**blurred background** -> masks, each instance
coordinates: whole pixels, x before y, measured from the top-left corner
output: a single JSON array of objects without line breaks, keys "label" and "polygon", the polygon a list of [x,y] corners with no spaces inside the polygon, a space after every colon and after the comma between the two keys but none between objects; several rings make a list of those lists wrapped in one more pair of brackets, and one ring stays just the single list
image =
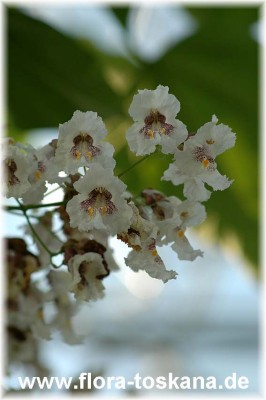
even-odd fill
[{"label": "blurred background", "polygon": [[[7,33],[7,119],[6,134],[20,141],[30,143],[37,147],[47,143],[58,135],[58,125],[70,119],[76,109],[97,111],[106,124],[109,132],[107,139],[116,147],[116,172],[120,173],[136,160],[126,145],[125,132],[131,121],[127,111],[133,96],[140,89],[155,89],[158,84],[169,86],[169,92],[175,95],[182,105],[178,118],[187,125],[189,131],[194,132],[215,114],[222,123],[230,126],[237,135],[236,146],[218,158],[219,171],[235,180],[227,191],[214,193],[206,205],[208,217],[204,224],[191,232],[190,238],[195,247],[204,251],[205,257],[192,263],[178,261],[174,253],[167,246],[160,251],[167,267],[176,269],[179,274],[178,279],[164,285],[142,273],[136,274],[123,265],[128,248],[113,238],[111,242],[121,271],[105,280],[106,296],[103,300],[84,306],[75,319],[76,331],[87,335],[83,345],[70,346],[63,343],[59,335],[55,334],[51,342],[40,341],[44,365],[52,369],[52,376],[74,376],[83,371],[94,371],[106,376],[123,375],[130,379],[138,372],[144,376],[166,375],[171,371],[177,376],[215,376],[221,380],[234,372],[248,377],[250,381],[249,392],[257,392],[259,388],[260,359],[259,336],[260,279],[258,234],[259,126],[259,102],[260,10],[258,6],[241,7],[164,5],[148,6],[75,5],[67,6],[37,4],[25,7],[6,7]],[[155,155],[122,177],[133,195],[148,187],[182,197],[182,193],[168,182],[159,179],[171,160],[167,155]],[[7,236],[23,235],[18,227],[22,223],[22,218],[8,216]],[[146,390],[132,394],[149,396],[156,393]],[[54,193],[50,201],[61,201]],[[125,392],[116,392],[115,395],[124,396]],[[175,395],[170,391],[162,394]],[[107,394],[100,390],[99,396]]]}]

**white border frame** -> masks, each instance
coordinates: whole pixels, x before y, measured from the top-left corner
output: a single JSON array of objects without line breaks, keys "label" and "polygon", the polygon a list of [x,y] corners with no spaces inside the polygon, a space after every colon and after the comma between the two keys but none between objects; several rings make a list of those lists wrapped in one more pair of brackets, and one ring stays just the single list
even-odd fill
[{"label": "white border frame", "polygon": [[[266,167],[265,148],[266,140],[264,135],[266,134],[265,113],[265,75],[266,65],[265,46],[266,42],[265,37],[265,1],[239,0],[232,1],[228,0],[207,1],[203,2],[199,0],[166,0],[164,3],[163,0],[140,0],[132,1],[117,0],[113,1],[107,0],[33,0],[8,0],[4,1],[0,0],[1,4],[0,13],[0,58],[2,63],[0,71],[0,111],[1,133],[4,133],[5,119],[5,79],[6,75],[5,60],[6,49],[5,32],[5,8],[10,5],[15,6],[55,5],[86,4],[92,5],[109,4],[115,6],[129,5],[158,4],[171,5],[178,4],[202,7],[224,6],[261,6],[261,17],[263,25],[263,43],[260,55],[260,78],[262,86],[260,94],[260,132],[261,136],[260,157],[261,162],[260,165],[261,170],[260,179],[260,193],[261,197],[260,210],[261,219],[260,234],[260,261],[262,268],[261,276],[262,282],[260,308],[261,313],[260,320],[261,369],[260,373],[261,387],[261,392],[254,396],[247,396],[244,391],[242,396],[231,396],[230,393],[220,395],[215,391],[215,396],[211,397],[211,392],[202,394],[194,393],[186,395],[178,395],[178,400],[183,400],[208,397],[208,400],[222,398],[229,400],[242,400],[243,398],[251,400],[266,399],[266,340],[265,336],[266,332],[266,323],[265,318],[266,314],[266,310],[265,306],[266,302],[265,279],[266,275],[265,270],[266,243],[265,232],[265,219],[266,215],[265,208],[266,200],[265,175]],[[2,378],[4,375],[3,355],[5,347],[3,340],[0,347],[2,362],[0,362],[0,372]],[[3,338],[4,328],[4,313],[0,312],[0,337]],[[23,398],[29,394],[23,395],[8,395],[9,400]],[[57,395],[41,396],[43,400],[52,400]],[[0,284],[1,294],[5,292],[4,283],[4,279],[1,279]],[[0,252],[3,261],[3,246],[1,239],[0,244]],[[1,303],[2,311],[4,310],[4,294],[1,299]],[[1,397],[5,394],[1,385],[0,393]],[[89,399],[100,398],[97,396],[89,395]],[[108,397],[110,400],[123,398],[122,397]],[[69,398],[69,394],[63,397],[61,393],[60,399]],[[3,221],[3,215],[0,213],[1,221]],[[132,400],[135,397],[124,397]],[[164,398],[160,396],[155,399]],[[174,398],[169,395],[169,399]]]}]

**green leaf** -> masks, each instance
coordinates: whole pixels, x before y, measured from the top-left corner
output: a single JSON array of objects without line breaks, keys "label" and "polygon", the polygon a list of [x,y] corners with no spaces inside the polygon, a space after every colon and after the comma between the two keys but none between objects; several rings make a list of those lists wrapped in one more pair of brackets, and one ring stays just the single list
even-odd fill
[{"label": "green leaf", "polygon": [[94,52],[77,41],[65,36],[42,22],[29,17],[12,8],[7,8],[8,18],[8,86],[8,109],[13,123],[19,129],[27,129],[56,126],[70,119],[75,109],[96,111],[103,117],[108,117],[119,112],[121,103],[118,101],[118,97],[106,81],[103,75],[102,65],[97,59]]},{"label": "green leaf", "polygon": [[126,27],[127,23],[128,14],[129,10],[129,7],[117,7],[115,6],[111,8],[111,9],[114,14],[123,26]]}]

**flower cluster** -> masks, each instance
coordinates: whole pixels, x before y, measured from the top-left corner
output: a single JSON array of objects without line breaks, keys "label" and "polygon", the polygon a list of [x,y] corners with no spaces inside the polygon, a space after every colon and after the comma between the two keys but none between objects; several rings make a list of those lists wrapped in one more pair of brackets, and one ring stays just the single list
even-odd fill
[{"label": "flower cluster", "polygon": [[[169,244],[179,259],[192,261],[203,256],[202,250],[192,248],[187,235],[189,228],[199,225],[207,218],[204,203],[211,197],[210,187],[215,191],[227,189],[232,182],[217,171],[216,157],[235,145],[235,135],[227,125],[219,124],[215,115],[194,134],[188,132],[186,126],[176,118],[181,105],[174,95],[168,93],[168,87],[159,86],[154,90],[141,90],[134,97],[129,109],[133,122],[126,132],[126,137],[130,150],[138,156],[147,156],[156,151],[172,155],[173,161],[163,173],[160,179],[170,181],[174,185],[183,185],[183,199],[167,195],[153,188],[147,188],[138,193],[128,193],[125,183],[120,179],[126,171],[115,177],[114,147],[105,141],[107,130],[101,117],[95,112],[75,111],[72,118],[59,126],[59,137],[39,150],[7,138],[3,142],[4,190],[7,198],[14,197],[18,203],[17,207],[9,207],[9,211],[15,209],[22,212],[28,221],[24,229],[26,236],[32,236],[38,250],[36,254],[29,252],[25,241],[16,237],[7,241],[9,285],[8,302],[10,313],[8,329],[18,349],[20,337],[26,342],[37,336],[49,338],[53,329],[60,330],[65,340],[72,344],[78,340],[71,326],[71,319],[82,301],[92,301],[102,298],[105,290],[104,281],[117,267],[109,243],[110,236],[115,236],[128,245],[130,251],[124,263],[134,271],[143,270],[153,278],[166,282],[176,278],[177,272],[166,267],[159,253],[161,247]],[[50,205],[54,209],[37,215],[29,214],[30,209],[38,209],[47,189],[47,183],[56,183],[64,192],[64,200]],[[50,302],[55,306],[55,316],[48,321],[44,315],[45,305]],[[46,282],[46,290],[42,290],[34,276],[41,271]],[[60,271],[54,263],[53,257],[60,254],[63,260]],[[60,232],[54,233],[54,216],[61,221]],[[34,351],[20,356],[26,359],[34,358]],[[42,203],[40,210],[45,208]]]}]

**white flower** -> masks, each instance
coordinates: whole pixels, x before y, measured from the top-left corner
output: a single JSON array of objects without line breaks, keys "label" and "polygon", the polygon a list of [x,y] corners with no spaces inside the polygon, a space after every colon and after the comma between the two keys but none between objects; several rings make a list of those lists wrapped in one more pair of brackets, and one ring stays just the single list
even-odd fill
[{"label": "white flower", "polygon": [[37,150],[33,149],[30,150],[35,161],[32,165],[31,171],[29,175],[29,179],[31,186],[27,192],[23,194],[22,198],[24,204],[33,204],[41,202],[47,189],[46,182],[52,183],[56,183],[60,185],[64,182],[69,181],[69,177],[59,177],[58,174],[60,170],[55,158],[56,140],[53,140],[52,142]]},{"label": "white flower", "polygon": [[60,170],[63,170],[67,173],[73,173],[77,171],[79,167],[84,166],[88,167],[94,163],[99,163],[106,168],[114,168],[115,164],[115,160],[113,159],[114,149],[112,145],[103,141],[103,140],[107,133],[106,129],[101,117],[97,116],[96,112],[89,111],[87,112],[75,111],[72,118],[68,122],[59,125],[59,134],[56,155],[56,159]]},{"label": "white flower", "polygon": [[130,247],[138,251],[145,247],[147,242],[151,239],[156,239],[157,235],[158,229],[154,223],[148,220],[143,218],[140,214],[138,209],[133,202],[130,202],[129,205],[132,209],[133,213],[129,229],[125,232],[121,232],[117,235],[119,239],[126,243]]},{"label": "white flower", "polygon": [[[104,258],[107,264],[107,267],[109,271],[115,271],[119,270],[119,267],[113,256],[114,251],[109,245],[109,241],[110,237],[106,231],[93,230],[89,232],[88,233],[88,239],[94,240],[105,247],[105,249],[104,254],[101,254]],[[96,249],[95,250],[97,253]]]},{"label": "white flower", "polygon": [[35,337],[40,337],[47,340],[51,338],[51,328],[50,324],[45,323],[44,319],[43,310],[43,306],[40,299],[32,289],[27,295],[20,293],[16,299],[16,309],[10,310],[8,316],[10,325],[22,330],[30,329]]},{"label": "white flower", "polygon": [[159,246],[163,244],[170,243],[164,238],[167,238],[170,231],[170,234],[175,228],[181,224],[180,214],[176,211],[177,207],[181,202],[179,199],[173,196],[169,196],[155,203],[152,208],[153,212],[153,220],[156,224],[159,230],[158,234],[157,243]]},{"label": "white flower", "polygon": [[130,228],[125,232],[120,232],[117,236],[120,240],[124,241],[127,245],[133,249],[125,260],[126,265],[136,272],[141,269],[146,271],[152,278],[160,279],[165,282],[176,277],[176,272],[172,271],[167,271],[161,258],[158,254],[156,248],[156,241],[158,230],[154,222],[146,219],[141,216],[138,208],[131,202],[129,204],[133,211]]},{"label": "white flower", "polygon": [[168,280],[175,279],[177,274],[174,270],[166,270],[165,266],[161,258],[158,254],[155,244],[155,240],[151,240],[146,246],[145,248],[139,251],[133,250],[129,253],[128,257],[125,260],[126,265],[130,267],[133,271],[138,272],[136,271],[142,270],[146,271],[152,278],[159,279],[166,283]]},{"label": "white flower", "polygon": [[50,270],[47,277],[50,285],[51,286],[51,290],[49,294],[50,296],[49,300],[55,300],[59,298],[65,298],[67,299],[62,301],[66,303],[69,301],[69,297],[68,292],[70,290],[72,281],[71,276],[68,271],[60,269],[61,270],[52,270],[54,269]]},{"label": "white flower", "polygon": [[[74,239],[79,242],[79,248],[81,248],[83,243],[85,243],[89,241],[94,241],[101,245],[105,247],[104,255],[105,259],[107,255],[111,260],[113,251],[109,246],[108,241],[110,238],[109,234],[105,231],[101,231],[94,229],[87,232],[81,232],[77,229],[73,229],[69,237],[70,239]],[[116,270],[118,267],[113,259],[111,263],[112,265],[110,269],[109,266],[109,262],[107,267],[111,270]],[[93,251],[97,252],[95,246],[95,250],[87,250],[89,253],[89,251]]]},{"label": "white flower", "polygon": [[215,190],[223,190],[229,187],[233,181],[229,181],[227,177],[220,174],[216,168],[215,157],[230,147],[234,146],[235,140],[235,135],[230,128],[222,124],[216,126],[217,120],[214,116],[213,120],[200,128],[194,136],[188,139],[185,143],[182,151],[177,150],[175,154],[175,160],[164,173],[162,180],[170,180],[175,185],[184,184],[184,194],[190,201],[205,201],[209,199],[211,192],[205,188],[205,182]]},{"label": "white flower", "polygon": [[161,144],[162,152],[166,154],[174,153],[178,145],[186,140],[188,133],[184,124],[175,118],[180,109],[180,103],[174,96],[168,93],[169,88],[160,85],[154,90],[139,90],[138,94],[134,96],[132,103],[129,109],[129,113],[135,122],[127,131],[126,136],[130,149],[138,156],[148,154],[154,152],[157,144]]},{"label": "white flower", "polygon": [[72,279],[72,284],[71,291],[74,293],[77,300],[82,300],[87,301],[101,299],[104,295],[104,286],[102,280],[109,272],[106,267],[103,259],[100,254],[91,252],[80,255],[76,255],[69,260],[68,265],[69,272],[71,273]]},{"label": "white flower", "polygon": [[23,201],[23,204],[27,205],[28,204],[35,204],[40,203],[43,198],[45,191],[46,193],[47,188],[45,184],[45,181],[39,181],[34,184],[33,185],[26,193],[21,196]]},{"label": "white flower", "polygon": [[37,152],[35,152],[34,157],[35,161],[32,165],[30,173],[28,178],[31,184],[30,188],[22,195],[22,199],[24,204],[33,204],[41,202],[46,191],[47,190],[45,177],[46,173],[46,166],[44,161],[39,160],[37,156]]},{"label": "white flower", "polygon": [[207,216],[206,211],[204,206],[198,202],[192,202],[188,200],[186,200],[181,202],[180,203],[176,208],[176,213],[180,215],[179,216],[181,221],[180,227],[183,229],[190,227],[196,226],[200,224],[205,220]]},{"label": "white flower", "polygon": [[76,313],[80,303],[72,301],[69,293],[72,283],[71,275],[68,271],[56,270],[57,271],[51,270],[48,275],[48,279],[50,283],[51,287],[50,295],[51,295],[50,300],[53,300],[56,308],[56,313],[51,323],[52,326],[60,331],[63,338],[65,342],[72,345],[82,343],[83,337],[76,334],[73,328],[72,323],[72,318]]},{"label": "white flower", "polygon": [[41,174],[42,179],[47,181],[50,183],[57,183],[60,185],[67,180],[67,178],[59,177],[60,168],[55,157],[56,150],[57,148],[57,144],[58,140],[54,139],[49,143],[36,151],[35,155],[36,155],[39,165],[40,166],[39,171]]},{"label": "white flower", "polygon": [[20,148],[15,144],[9,144],[4,155],[4,193],[8,198],[11,197],[20,198],[31,186],[29,179],[29,175],[31,171],[32,165],[34,162],[33,158],[28,156],[28,153],[24,151],[25,150]]},{"label": "white flower", "polygon": [[82,231],[88,231],[94,229],[107,231],[111,234],[115,234],[118,232],[128,230],[132,214],[132,210],[128,205],[122,194],[126,191],[126,186],[121,180],[114,176],[112,169],[105,169],[97,163],[90,167],[85,176],[74,183],[74,187],[80,194],[76,195],[67,203],[66,210],[70,217],[70,227],[77,228]]},{"label": "white flower", "polygon": [[174,242],[171,247],[177,253],[179,260],[188,260],[193,261],[196,257],[204,255],[200,250],[194,250],[185,235],[186,228],[201,224],[206,218],[206,213],[205,208],[202,204],[195,202],[191,202],[187,200],[183,201],[184,202],[173,196],[169,196],[157,202],[153,207],[153,211],[155,220],[159,229],[159,232],[157,241],[157,245],[160,246]]},{"label": "white flower", "polygon": [[187,238],[184,234],[184,230],[178,230],[177,228],[176,233],[176,237],[173,236],[174,242],[171,246],[173,250],[177,253],[179,259],[182,260],[194,261],[197,257],[202,257],[204,253],[200,250],[194,250],[190,244]]},{"label": "white flower", "polygon": [[199,146],[206,145],[208,149],[208,153],[214,158],[228,149],[234,147],[236,139],[236,133],[232,132],[231,128],[221,123],[217,125],[218,119],[214,114],[212,117],[212,121],[205,124],[201,127],[197,131],[196,135],[192,136],[191,139],[195,144]]}]

